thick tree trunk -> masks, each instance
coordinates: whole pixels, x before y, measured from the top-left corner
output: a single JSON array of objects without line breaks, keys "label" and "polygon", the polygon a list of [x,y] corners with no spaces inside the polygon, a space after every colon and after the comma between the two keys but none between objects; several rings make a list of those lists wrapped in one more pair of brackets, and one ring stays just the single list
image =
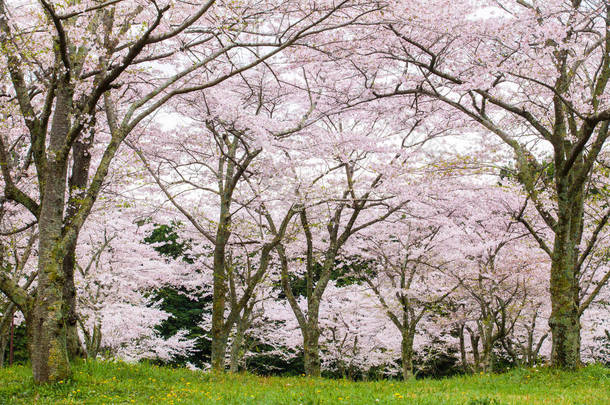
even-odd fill
[{"label": "thick tree trunk", "polygon": [[414,378],[413,365],[413,346],[414,336],[408,331],[403,332],[401,346],[401,353],[402,367],[403,379],[406,381]]},{"label": "thick tree trunk", "polygon": [[[63,312],[62,257],[58,257],[48,242],[42,242],[41,246],[37,294],[29,321],[29,340],[30,354],[34,379],[36,383],[52,382],[62,380],[69,376],[70,371],[66,340],[65,316]],[[48,238],[41,233],[41,240],[44,241]]]},{"label": "thick tree trunk", "polygon": [[62,263],[63,255],[54,251],[54,242],[56,238],[45,234],[49,231],[44,231],[41,225],[41,239],[37,293],[29,322],[29,344],[34,380],[38,383],[58,381],[67,378],[70,373],[69,362],[66,341],[66,335],[65,318],[63,310],[63,274]]},{"label": "thick tree trunk", "polygon": [[575,278],[573,265],[570,254],[565,251],[570,249],[556,242],[555,247],[554,258],[551,269],[551,284],[550,288],[552,308],[549,324],[552,334],[552,346],[551,361],[554,366],[564,368],[573,369],[580,366],[580,319],[578,302],[575,298],[574,286]]},{"label": "thick tree trunk", "polygon": [[583,190],[574,193],[565,185],[569,179],[561,178],[558,184],[558,219],[553,248],[550,281],[550,292],[552,308],[549,324],[552,334],[552,344],[551,361],[554,366],[562,368],[574,369],[580,366],[580,315],[579,311],[580,297],[577,263],[579,255],[578,249],[582,236],[583,206]]},{"label": "thick tree trunk", "polygon": [[319,353],[319,333],[314,329],[318,325],[316,320],[315,327],[305,331],[304,336],[304,370],[306,375],[310,377],[320,377],[321,373],[321,365]]},{"label": "thick tree trunk", "polygon": [[212,371],[219,372],[224,372],[226,367],[225,364],[225,358],[227,350],[228,335],[221,330],[219,334],[213,334],[212,338],[211,349],[211,365]]},{"label": "thick tree trunk", "polygon": [[60,89],[54,114],[49,146],[49,151],[43,187],[39,219],[39,251],[37,289],[32,308],[27,317],[29,333],[28,341],[35,383],[52,382],[65,379],[70,375],[69,357],[67,352],[64,295],[65,278],[63,264],[66,253],[62,244],[63,217],[65,204],[67,164],[60,152],[69,129],[69,116],[71,105],[71,94],[67,83],[65,88]]},{"label": "thick tree trunk", "polygon": [[493,371],[493,343],[484,341],[483,344],[484,344],[483,351],[481,359],[480,366],[481,371],[488,373]]}]

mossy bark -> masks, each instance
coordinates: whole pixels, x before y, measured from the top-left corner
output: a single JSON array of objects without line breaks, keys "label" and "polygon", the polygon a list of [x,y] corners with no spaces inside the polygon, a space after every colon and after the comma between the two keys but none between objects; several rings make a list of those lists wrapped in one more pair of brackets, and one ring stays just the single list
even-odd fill
[{"label": "mossy bark", "polygon": [[[225,317],[227,286],[226,263],[226,245],[229,235],[228,227],[230,222],[227,218],[226,222],[221,221],[218,230],[214,255],[213,286],[212,321],[211,332],[212,337],[211,354],[211,364],[212,370],[217,372],[225,370],[225,359],[227,348],[228,332],[225,326]],[[222,210],[221,218],[224,212],[228,218],[228,211]]]},{"label": "mossy bark", "polygon": [[304,331],[303,342],[304,340],[304,371],[307,376],[312,377],[320,377],[321,373],[321,365],[319,353],[319,333],[317,330],[317,318],[316,321],[316,326],[311,326],[308,330]]},{"label": "mossy bark", "polygon": [[66,379],[70,374],[70,369],[66,341],[66,335],[65,318],[63,310],[63,282],[62,257],[53,252],[53,246],[48,241],[50,237],[43,234],[41,226],[41,247],[40,251],[38,284],[37,293],[31,314],[26,320],[29,331],[29,336],[28,340],[34,378],[36,383],[53,382]]},{"label": "mossy bark", "polygon": [[[580,296],[578,267],[579,247],[582,238],[584,201],[583,197],[584,191],[582,186],[574,191],[572,175],[563,177],[557,177],[558,205],[558,217],[553,248],[550,280],[551,312],[549,323],[552,334],[552,344],[551,361],[553,365],[561,368],[574,369],[581,365],[580,354]],[[582,161],[576,161],[575,168],[579,169]]]},{"label": "mossy bark", "polygon": [[225,359],[227,350],[228,336],[223,330],[219,330],[220,333],[215,333],[212,335],[211,352],[212,359],[211,364],[212,371],[217,372],[224,372],[226,368]]},{"label": "mossy bark", "polygon": [[571,369],[577,368],[581,364],[580,357],[580,317],[578,305],[578,297],[575,297],[575,286],[577,282],[574,272],[573,262],[568,251],[574,248],[564,244],[557,238],[555,245],[556,260],[552,262],[550,287],[552,310],[549,324],[552,334],[552,346],[551,361],[554,366]]},{"label": "mossy bark", "polygon": [[66,253],[63,247],[63,220],[67,182],[67,157],[60,152],[64,146],[65,136],[70,127],[70,116],[72,93],[68,83],[59,89],[52,125],[46,171],[43,185],[39,219],[39,251],[37,289],[32,308],[26,319],[29,332],[29,345],[34,379],[36,383],[52,382],[66,379],[70,374],[70,369],[67,348],[66,323],[64,296],[65,275],[63,266]]}]

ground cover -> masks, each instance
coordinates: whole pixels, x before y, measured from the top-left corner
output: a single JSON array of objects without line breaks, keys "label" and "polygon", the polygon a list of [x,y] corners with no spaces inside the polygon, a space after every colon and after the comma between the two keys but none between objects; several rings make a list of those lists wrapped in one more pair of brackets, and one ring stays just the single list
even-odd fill
[{"label": "ground cover", "polygon": [[481,374],[437,380],[420,380],[409,382],[394,381],[354,382],[346,380],[314,379],[302,377],[262,377],[245,374],[231,375],[214,375],[182,369],[174,369],[150,365],[89,361],[75,364],[73,378],[53,385],[36,386],[33,382],[30,369],[22,365],[0,370],[0,404],[221,404],[301,404],[305,405],[324,404],[406,404],[436,405],[451,404],[483,405],[550,404],[610,405],[610,368],[590,366],[574,372],[559,371],[547,368],[529,369],[516,369],[503,374]]}]

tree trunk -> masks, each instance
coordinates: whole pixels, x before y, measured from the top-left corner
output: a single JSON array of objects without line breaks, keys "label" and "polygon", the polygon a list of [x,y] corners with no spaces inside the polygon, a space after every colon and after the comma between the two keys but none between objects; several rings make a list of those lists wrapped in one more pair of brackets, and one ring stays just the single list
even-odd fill
[{"label": "tree trunk", "polygon": [[225,358],[227,347],[228,332],[225,331],[225,310],[226,304],[227,284],[225,264],[225,255],[226,235],[220,231],[217,234],[217,242],[214,254],[213,293],[212,315],[211,336],[212,334],[211,357],[211,367],[213,371],[220,372],[225,370]]},{"label": "tree trunk", "polygon": [[63,278],[62,263],[63,255],[54,252],[53,242],[56,238],[45,234],[49,231],[43,231],[44,227],[41,222],[41,244],[39,264],[39,271],[37,293],[28,326],[30,330],[29,337],[30,354],[34,378],[36,383],[51,382],[66,379],[70,373],[69,361],[66,342],[66,336],[65,319],[63,311]]},{"label": "tree trunk", "polygon": [[552,344],[551,361],[554,366],[570,369],[574,369],[580,366],[580,317],[577,302],[574,296],[574,289],[575,277],[572,256],[568,251],[570,247],[566,244],[556,240],[554,250],[554,258],[551,269],[551,283],[550,287],[552,310],[549,324],[552,334]]},{"label": "tree trunk", "polygon": [[534,339],[535,323],[535,319],[536,315],[534,315],[532,323],[532,328],[528,329],[527,340],[527,344],[525,348],[524,353],[525,362],[528,367],[533,367],[535,361],[533,351],[534,353]]},{"label": "tree trunk", "polygon": [[[76,291],[74,278],[76,263],[76,252],[78,237],[78,231],[76,236],[66,248],[67,253],[64,258],[63,266],[65,281],[63,288],[66,319],[67,348],[70,359],[86,357],[86,355],[79,338],[78,331],[76,305]],[[70,198],[66,212],[66,220],[70,221],[77,213],[80,205],[78,201],[84,197],[84,193],[88,183],[91,155],[90,150],[93,139],[93,131],[90,136],[80,141],[75,142],[72,148],[73,161],[69,185]]]},{"label": "tree trunk", "polygon": [[14,316],[15,308],[13,304],[9,304],[3,309],[3,313],[0,319],[0,368],[4,366],[5,356],[10,342],[13,323],[12,321]]},{"label": "tree trunk", "polygon": [[414,378],[413,365],[413,346],[414,336],[408,331],[403,332],[401,346],[401,354],[402,366],[403,380],[407,381]]},{"label": "tree trunk", "polygon": [[577,271],[578,249],[582,236],[583,206],[583,188],[575,192],[565,184],[570,183],[568,178],[559,178],[558,183],[558,217],[553,248],[550,281],[550,292],[552,308],[549,324],[552,334],[552,340],[551,363],[558,368],[574,369],[580,366],[580,342],[579,283]]},{"label": "tree trunk", "polygon": [[88,358],[95,359],[100,352],[102,335],[101,337],[101,321],[95,321],[94,324],[92,334],[87,330],[82,320],[78,319],[77,321],[80,327],[84,337],[83,341],[85,348],[85,357]]},{"label": "tree trunk", "polygon": [[236,333],[232,342],[230,362],[230,370],[233,374],[239,371],[239,364],[245,352],[244,347],[245,334],[249,327],[252,320],[251,316],[254,305],[254,299],[253,302],[245,308],[243,314],[236,323]]},{"label": "tree trunk", "polygon": [[493,343],[489,341],[483,340],[483,351],[481,359],[480,367],[481,371],[488,373],[493,371]]},{"label": "tree trunk", "polygon": [[225,372],[225,359],[227,348],[228,335],[221,329],[219,334],[214,334],[213,332],[211,347],[211,365],[212,371],[217,372]]},{"label": "tree trunk", "polygon": [[[218,183],[220,198],[220,212],[214,245],[212,323],[211,330],[212,337],[211,358],[211,370],[218,372],[225,371],[225,359],[228,336],[230,332],[230,325],[227,331],[225,320],[226,297],[228,290],[227,286],[226,249],[231,233],[231,221],[230,208],[232,200],[232,191],[229,185],[233,175],[234,164],[232,159],[229,159],[225,168],[225,162],[222,158],[219,162],[218,177]],[[235,158],[235,149],[237,145],[236,140],[228,152],[231,158]]]},{"label": "tree trunk", "polygon": [[480,339],[482,346],[482,355],[480,359],[480,370],[487,373],[492,372],[494,364],[494,357],[493,350],[497,337],[494,333],[494,324],[491,313],[481,321],[479,327],[481,339]]},{"label": "tree trunk", "polygon": [[230,372],[235,373],[239,372],[239,363],[241,359],[242,349],[244,337],[244,334],[240,327],[238,326],[237,330],[232,342],[230,358]]},{"label": "tree trunk", "polygon": [[14,320],[12,316],[11,318],[10,328],[9,339],[9,364],[11,367],[14,363],[14,335],[15,329]]},{"label": "tree trunk", "polygon": [[65,281],[63,288],[63,295],[65,308],[66,334],[67,351],[70,359],[81,358],[86,357],[84,352],[78,335],[76,305],[76,290],[74,278],[75,262],[76,241],[68,247],[69,252],[64,258],[63,266]]},{"label": "tree trunk", "polygon": [[459,337],[460,355],[462,367],[464,373],[469,373],[470,371],[467,360],[465,344],[465,339],[464,332],[465,326],[462,322],[459,326],[458,331]]},{"label": "tree trunk", "polygon": [[4,333],[0,333],[0,368],[4,368],[5,355],[7,348],[8,342],[8,338]]},{"label": "tree trunk", "polygon": [[87,346],[87,357],[90,358],[95,359],[100,352],[102,335],[101,332],[101,324],[97,322],[94,326],[93,333],[89,342]]},{"label": "tree trunk", "polygon": [[64,298],[64,290],[65,278],[63,264],[66,253],[62,244],[63,215],[65,206],[67,163],[59,154],[69,128],[69,117],[71,94],[64,88],[59,90],[53,121],[49,147],[49,157],[45,173],[39,219],[39,251],[37,288],[33,306],[27,317],[28,340],[35,383],[53,382],[65,379],[70,375],[70,369],[66,341],[66,330]]},{"label": "tree trunk", "polygon": [[479,348],[479,336],[475,335],[473,331],[469,329],[468,330],[468,331],[470,335],[471,347],[473,355],[474,369],[474,370],[479,371],[481,366]]},{"label": "tree trunk", "polygon": [[314,327],[304,332],[304,370],[306,375],[310,377],[320,377],[321,373],[321,364],[319,354],[319,333],[313,328],[317,327],[317,320]]}]

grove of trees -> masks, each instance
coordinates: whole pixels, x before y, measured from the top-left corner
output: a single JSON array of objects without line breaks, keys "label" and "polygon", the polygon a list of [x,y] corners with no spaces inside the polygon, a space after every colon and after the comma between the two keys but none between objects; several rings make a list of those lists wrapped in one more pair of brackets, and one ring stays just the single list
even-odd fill
[{"label": "grove of trees", "polygon": [[56,382],[70,377],[70,362],[79,357],[145,360],[223,371],[322,374],[359,378],[482,371],[546,362],[569,370],[591,361],[610,363],[610,167],[608,142],[610,119],[610,2],[603,0],[404,0],[225,1],[141,0],[0,0],[0,366],[7,363],[16,342],[25,345],[36,383]]}]

